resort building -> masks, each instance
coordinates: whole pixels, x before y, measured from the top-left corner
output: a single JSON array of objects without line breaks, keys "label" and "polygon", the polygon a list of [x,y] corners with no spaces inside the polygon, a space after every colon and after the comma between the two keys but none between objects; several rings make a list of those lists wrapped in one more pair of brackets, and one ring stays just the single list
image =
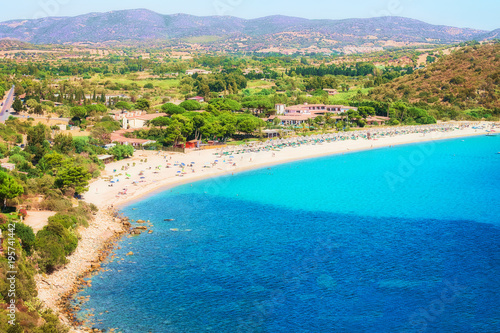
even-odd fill
[{"label": "resort building", "polygon": [[135,111],[131,112],[127,112],[115,113],[113,117],[116,120],[122,122],[122,128],[127,129],[137,129],[145,127],[147,122],[158,117],[165,116],[167,115],[164,113],[158,113],[148,114],[143,111]]},{"label": "resort building", "polygon": [[[355,107],[340,105],[309,104],[308,104],[306,104],[287,106],[283,104],[275,104],[276,114],[269,117],[267,120],[272,121],[276,118],[280,118],[282,126],[299,126],[319,116],[323,116],[329,114],[331,119],[335,119],[338,120],[342,118],[341,115],[350,110],[356,111],[359,110]],[[368,125],[381,125],[390,119],[389,117],[371,116],[365,119]]]},{"label": "resort building", "polygon": [[300,125],[305,122],[316,117],[316,115],[308,114],[296,114],[280,115],[272,116],[267,120],[272,121],[276,118],[279,118],[281,121],[281,125],[288,126],[296,126]]},{"label": "resort building", "polygon": [[276,114],[279,115],[283,115],[285,114],[285,110],[286,106],[285,104],[275,104]]},{"label": "resort building", "polygon": [[326,113],[333,113],[338,114],[346,112],[350,110],[358,111],[359,110],[355,107],[340,105],[311,104],[304,103],[306,104],[296,105],[285,107],[284,115],[291,114],[311,114],[322,115]]},{"label": "resort building", "polygon": [[377,116],[371,116],[366,118],[367,125],[381,125],[383,124],[390,119],[389,117]]},{"label": "resort building", "polygon": [[127,132],[133,132],[134,130],[135,129],[131,129],[127,130],[123,129],[122,130],[116,131],[112,133],[111,134],[111,141],[114,143],[124,145],[131,145],[135,147],[138,147],[146,145],[151,143],[155,143],[157,141],[143,139],[127,138],[123,135]]}]

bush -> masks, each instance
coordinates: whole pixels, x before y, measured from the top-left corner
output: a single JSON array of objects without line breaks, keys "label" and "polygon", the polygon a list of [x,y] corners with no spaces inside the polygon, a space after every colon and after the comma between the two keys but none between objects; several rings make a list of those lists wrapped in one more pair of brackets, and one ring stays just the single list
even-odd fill
[{"label": "bush", "polygon": [[67,263],[66,256],[72,253],[76,249],[78,242],[77,237],[67,229],[60,222],[48,222],[50,223],[37,233],[36,238],[36,247],[39,257],[38,261],[39,267],[42,272],[50,273]]},{"label": "bush", "polygon": [[198,101],[192,100],[187,100],[179,104],[179,107],[181,107],[188,111],[192,111],[199,110],[201,109],[201,105]]},{"label": "bush", "polygon": [[56,214],[48,219],[49,223],[59,223],[65,227],[67,229],[71,229],[75,227],[76,227],[78,221],[75,217],[59,213]]},{"label": "bush", "polygon": [[183,107],[176,105],[172,103],[167,103],[163,105],[162,104],[161,110],[170,115],[179,114],[186,112],[186,108],[185,110]]},{"label": "bush", "polygon": [[132,146],[128,145],[117,145],[108,150],[110,154],[111,154],[118,160],[132,156],[134,152],[134,148]]},{"label": "bush", "polygon": [[16,226],[15,232],[17,236],[21,241],[21,245],[23,249],[26,253],[27,255],[31,255],[32,253],[32,249],[35,245],[35,235],[32,228],[22,223],[17,223]]},{"label": "bush", "polygon": [[62,198],[60,199],[56,198],[53,198],[42,201],[40,205],[40,209],[54,211],[58,212],[59,211],[63,211],[67,209],[71,208],[72,205],[70,201],[66,199]]},{"label": "bush", "polygon": [[59,320],[58,316],[51,311],[53,310],[47,310],[41,313],[41,317],[43,318],[45,323],[41,326],[35,329],[34,329],[33,333],[49,333],[47,332],[53,333],[51,332],[58,333],[63,333],[68,332],[68,328],[62,324]]},{"label": "bush", "polygon": [[8,220],[6,216],[5,215],[0,213],[0,225],[2,225],[6,223],[7,223]]}]

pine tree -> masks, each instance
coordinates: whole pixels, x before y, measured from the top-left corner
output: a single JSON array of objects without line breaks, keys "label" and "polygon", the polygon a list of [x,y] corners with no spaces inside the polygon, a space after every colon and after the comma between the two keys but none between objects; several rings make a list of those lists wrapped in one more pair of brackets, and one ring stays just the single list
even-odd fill
[{"label": "pine tree", "polygon": [[21,111],[23,106],[22,101],[17,97],[16,97],[12,105],[12,108],[17,112]]}]

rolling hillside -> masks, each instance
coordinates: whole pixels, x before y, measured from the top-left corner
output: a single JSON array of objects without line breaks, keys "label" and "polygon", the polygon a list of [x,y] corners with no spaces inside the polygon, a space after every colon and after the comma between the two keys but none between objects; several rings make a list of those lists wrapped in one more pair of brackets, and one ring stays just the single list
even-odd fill
[{"label": "rolling hillside", "polygon": [[428,104],[437,107],[454,107],[462,109],[470,109],[482,107],[500,112],[500,43],[478,46],[469,46],[459,49],[448,56],[442,57],[436,62],[424,69],[417,71],[413,74],[402,77],[372,90],[369,95],[372,99],[387,101],[393,101],[401,99],[414,103]]},{"label": "rolling hillside", "polygon": [[272,16],[248,20],[226,16],[199,17],[185,14],[163,15],[143,9],[97,13],[92,13],[74,17],[54,17],[31,20],[14,20],[0,23],[0,39],[13,39],[38,44],[56,44],[89,42],[96,43],[119,41],[169,40],[205,36],[215,36],[236,40],[242,37],[256,39],[266,36],[270,38],[277,34],[288,33],[310,34],[319,40],[326,38],[343,45],[381,45],[389,41],[412,43],[446,44],[470,40],[478,36],[490,36],[488,31],[432,25],[417,20],[399,17],[385,17],[365,19],[330,20],[313,20],[283,16]]}]

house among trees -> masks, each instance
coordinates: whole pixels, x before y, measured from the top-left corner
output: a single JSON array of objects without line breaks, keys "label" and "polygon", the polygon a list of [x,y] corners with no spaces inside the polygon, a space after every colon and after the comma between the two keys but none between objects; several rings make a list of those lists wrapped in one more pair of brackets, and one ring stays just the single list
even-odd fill
[{"label": "house among trees", "polygon": [[189,100],[194,100],[200,103],[202,103],[206,100],[203,99],[205,98],[201,96],[197,96],[193,97],[187,99]]},{"label": "house among trees", "polygon": [[123,114],[122,119],[121,117],[122,123],[122,127],[125,129],[137,129],[141,128],[146,127],[147,122],[154,119],[159,117],[166,116],[166,113],[159,113],[149,114],[143,113],[141,112],[140,114],[130,113]]},{"label": "house among trees", "polygon": [[295,114],[311,114],[322,115],[326,113],[332,113],[339,114],[344,113],[350,110],[356,111],[359,110],[355,107],[340,105],[334,105],[314,104],[310,104],[304,103],[306,104],[296,105],[285,107],[284,115]]},{"label": "house among trees", "polygon": [[[335,114],[337,115],[342,114],[350,110],[357,111],[358,108],[349,106],[339,105],[310,104],[309,104],[305,103],[305,104],[289,106],[288,107],[284,104],[275,104],[276,114],[272,116],[267,120],[272,121],[277,117],[281,121],[281,125],[290,126],[290,125],[297,126],[309,121],[311,119],[328,114]],[[332,118],[336,118],[340,119],[340,117],[330,117]],[[372,120],[376,122],[376,118]]]},{"label": "house among trees", "polygon": [[279,118],[280,121],[281,119],[281,125],[288,126],[298,126],[304,123],[308,122],[308,120],[316,118],[319,115],[311,114],[304,114],[297,113],[293,114],[287,114],[283,115],[275,116],[274,115],[269,118],[269,121],[273,121],[275,118]]},{"label": "house among trees", "polygon": [[283,115],[285,114],[285,110],[286,106],[285,104],[275,104],[275,108],[277,116],[278,115]]},{"label": "house among trees", "polygon": [[114,156],[112,155],[98,155],[98,159],[104,163],[105,164],[106,164],[110,163],[114,161]]},{"label": "house among trees", "polygon": [[201,69],[190,69],[185,71],[187,75],[192,75],[196,74],[201,75],[211,74],[212,72],[213,71],[209,71]]},{"label": "house among trees", "polygon": [[338,94],[338,93],[337,89],[322,89],[327,92],[329,96],[332,96]]},{"label": "house among trees", "polygon": [[190,149],[199,148],[200,142],[199,140],[190,140],[185,143],[185,148]]},{"label": "house among trees", "polygon": [[13,163],[4,162],[6,163],[1,163],[1,167],[10,171],[14,171],[16,167],[17,166]]},{"label": "house among trees", "polygon": [[389,117],[377,116],[370,116],[366,118],[367,125],[381,125],[390,120],[390,118]]},{"label": "house among trees", "polygon": [[112,133],[110,138],[111,142],[123,145],[130,145],[134,147],[138,147],[153,143],[156,143],[156,141],[143,139],[128,138],[123,135],[127,132],[131,132],[133,130],[127,130],[121,129],[123,130],[116,131]]}]

